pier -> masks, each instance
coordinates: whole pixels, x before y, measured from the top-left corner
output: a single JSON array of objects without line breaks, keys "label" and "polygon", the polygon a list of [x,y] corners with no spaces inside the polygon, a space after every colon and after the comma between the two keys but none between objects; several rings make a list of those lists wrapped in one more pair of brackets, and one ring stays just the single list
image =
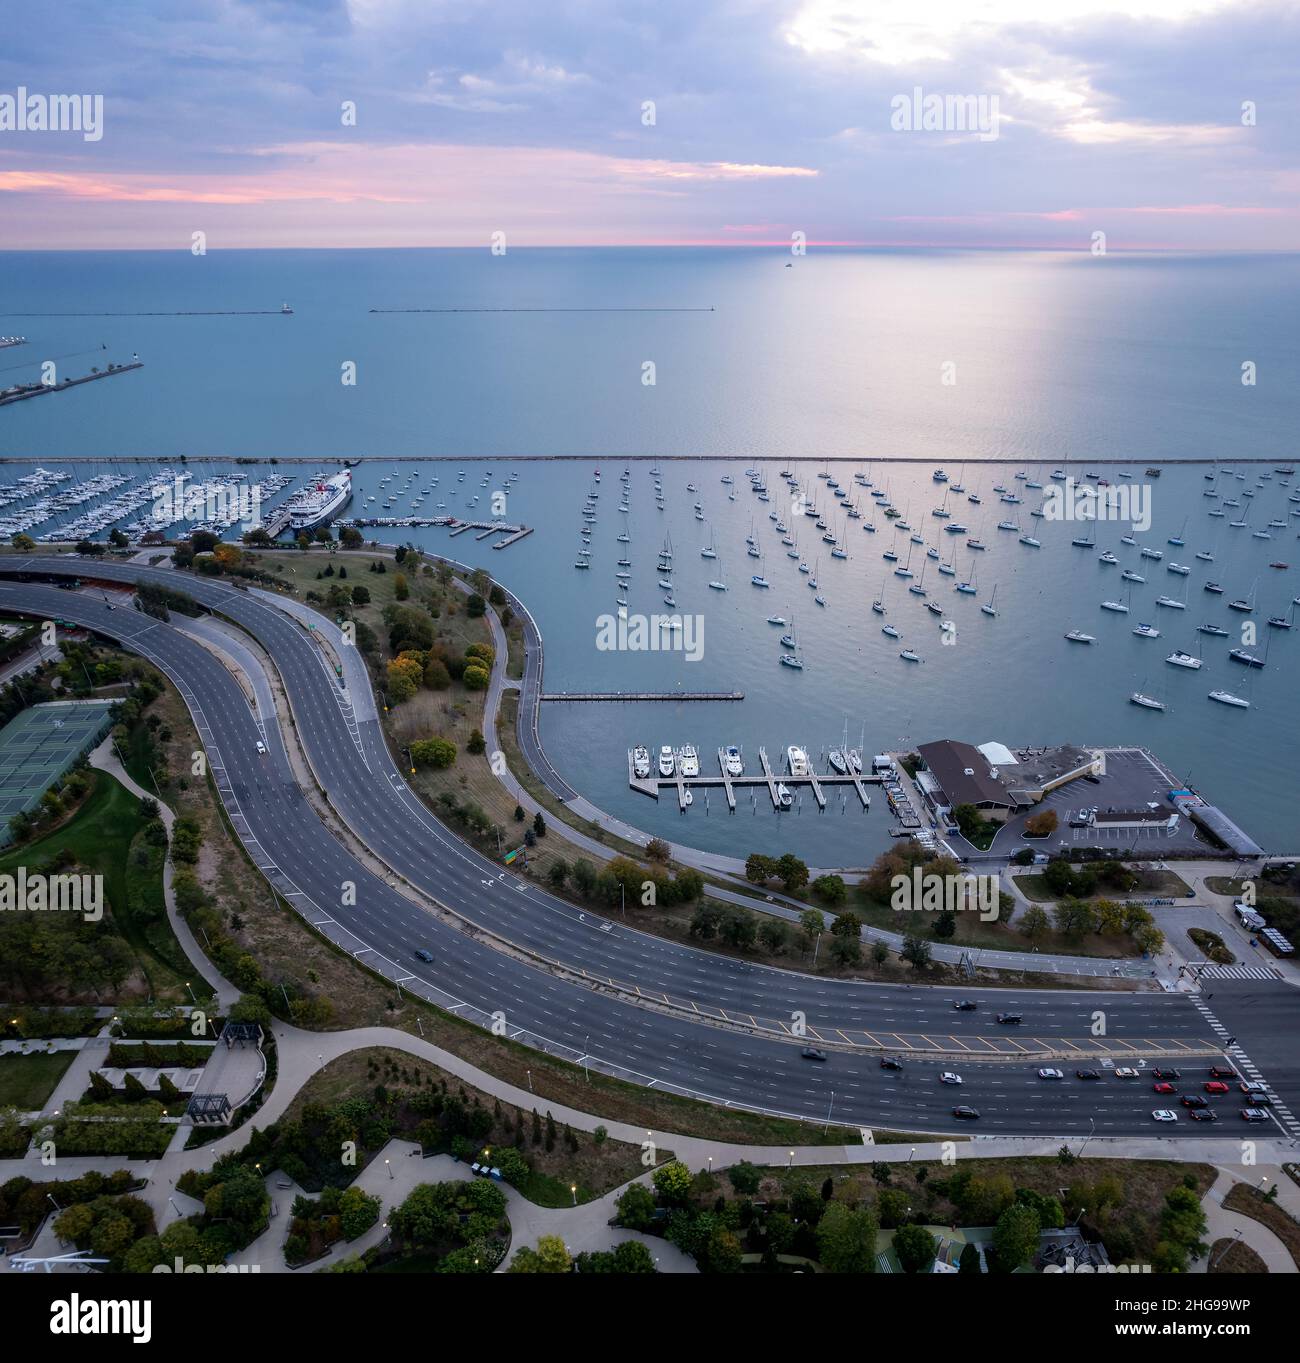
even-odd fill
[{"label": "pier", "polygon": [[57,392],[97,380],[129,372],[143,367],[143,363],[138,360],[128,364],[110,364],[106,369],[80,377],[68,379],[52,384],[37,383],[18,385],[0,391],[0,407],[39,396]]},{"label": "pier", "polygon": [[706,701],[740,701],[744,699],[744,692],[690,692],[680,691],[667,693],[651,692],[595,692],[545,693],[540,695],[539,700],[547,702],[596,702],[619,701],[644,702]]},{"label": "pier", "polygon": [[725,769],[725,749],[718,749],[719,775],[682,776],[679,752],[674,752],[674,775],[667,778],[655,774],[642,778],[636,777],[633,751],[628,752],[629,787],[658,800],[664,788],[676,793],[679,810],[684,813],[688,806],[685,793],[701,788],[722,787],[730,813],[737,813],[736,788],[753,789],[766,786],[774,811],[782,808],[777,791],[780,783],[792,791],[802,786],[809,787],[821,811],[827,808],[826,787],[851,787],[856,791],[865,812],[870,809],[871,798],[867,785],[882,785],[884,778],[878,775],[859,773],[819,775],[811,771],[802,777],[774,773],[764,748],[759,747],[758,754],[762,775],[729,776]]},{"label": "pier", "polygon": [[495,534],[505,535],[504,539],[492,545],[492,549],[504,549],[533,533],[535,527],[512,524],[497,520],[462,521],[453,516],[440,515],[431,517],[413,516],[390,517],[380,516],[360,516],[337,520],[335,525],[356,528],[388,528],[392,529],[450,527],[450,535],[454,537],[468,531],[480,531],[474,538],[481,541]]}]

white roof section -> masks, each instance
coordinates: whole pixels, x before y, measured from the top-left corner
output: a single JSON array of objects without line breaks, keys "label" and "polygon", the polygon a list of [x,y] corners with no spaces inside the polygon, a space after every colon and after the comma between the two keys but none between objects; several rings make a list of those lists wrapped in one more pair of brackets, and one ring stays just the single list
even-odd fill
[{"label": "white roof section", "polygon": [[978,751],[994,766],[1005,766],[1018,765],[1018,760],[1006,745],[992,740],[978,746]]}]

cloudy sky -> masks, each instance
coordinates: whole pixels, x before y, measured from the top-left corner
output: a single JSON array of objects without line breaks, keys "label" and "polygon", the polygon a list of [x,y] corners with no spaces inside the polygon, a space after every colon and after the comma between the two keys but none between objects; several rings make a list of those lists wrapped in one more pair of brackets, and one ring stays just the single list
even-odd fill
[{"label": "cloudy sky", "polygon": [[[511,245],[784,242],[800,231],[812,242],[1086,247],[1097,230],[1114,246],[1262,250],[1300,247],[1300,5],[1262,0],[688,0],[183,0],[65,0],[54,9],[22,0],[5,6],[6,39],[0,54],[0,248],[174,248],[204,230],[212,246],[481,246],[502,231]],[[3,128],[3,101],[23,88],[32,95],[103,95],[103,137]],[[894,129],[896,96],[913,108],[914,92],[948,101],[945,127]],[[975,131],[955,123],[957,98],[980,119]]]}]

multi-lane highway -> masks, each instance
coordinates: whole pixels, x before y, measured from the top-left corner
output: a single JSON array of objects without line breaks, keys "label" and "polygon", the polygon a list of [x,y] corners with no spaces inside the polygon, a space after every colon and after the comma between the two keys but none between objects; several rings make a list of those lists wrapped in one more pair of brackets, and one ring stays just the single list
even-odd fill
[{"label": "multi-lane highway", "polygon": [[[88,575],[122,581],[148,577],[184,590],[255,634],[275,661],[292,702],[299,737],[333,806],[376,854],[410,883],[524,953],[506,953],[415,904],[356,859],[325,829],[294,782],[281,736],[273,724],[263,732],[238,685],[218,660],[172,626],[95,598],[34,583],[0,582],[0,606],[83,623],[150,657],[177,682],[196,719],[232,816],[258,861],[307,919],[360,952],[362,960],[419,993],[478,1018],[501,1012],[511,1033],[644,1082],[823,1120],[833,1104],[836,1120],[928,1130],[951,1128],[955,1101],[979,1107],[982,1129],[1031,1133],[1151,1131],[1151,1109],[1165,1105],[1146,1081],[1040,1082],[1031,1063],[974,1060],[976,1054],[1046,1046],[1065,1053],[1149,1047],[1201,1050],[1214,1034],[1185,999],[1160,995],[1047,991],[977,992],[978,1011],[956,1014],[950,992],[824,980],[711,955],[598,919],[508,874],[443,828],[416,800],[392,763],[376,721],[356,718],[307,632],[275,607],[227,585],[126,564],[89,565],[70,559],[33,559],[0,563],[0,574]],[[882,1070],[877,1055],[850,1052],[851,1045],[970,1052],[972,1061],[910,1062],[901,1074]],[[793,1032],[797,1013],[830,1053],[825,1064],[802,1060],[799,1045],[746,1030],[750,1023]],[[993,1021],[1000,1008],[1022,1011],[1025,1022],[1014,1031]],[[673,1001],[660,1012],[632,1001],[637,990]],[[960,1090],[937,1083],[942,1068],[963,1073]],[[735,1028],[696,1021],[696,1010],[734,1022]],[[434,953],[431,965],[413,959],[419,947]],[[1181,1134],[1215,1127],[1179,1122]],[[616,982],[601,991],[589,987],[594,978]],[[1176,1062],[1188,1073],[1209,1061]],[[1104,1014],[1104,1037],[1096,1037],[1096,1014]]]}]

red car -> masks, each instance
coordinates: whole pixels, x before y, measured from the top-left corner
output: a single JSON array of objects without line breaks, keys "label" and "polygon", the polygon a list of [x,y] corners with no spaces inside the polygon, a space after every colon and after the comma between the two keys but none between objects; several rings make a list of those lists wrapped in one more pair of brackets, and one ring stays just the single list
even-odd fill
[{"label": "red car", "polygon": [[1211,1081],[1203,1084],[1203,1088],[1205,1092],[1213,1094],[1224,1094],[1229,1092],[1229,1087],[1225,1082],[1219,1081]]},{"label": "red car", "polygon": [[1171,1094],[1176,1092],[1173,1084],[1166,1082],[1158,1082],[1153,1085],[1154,1092],[1161,1094]]}]

